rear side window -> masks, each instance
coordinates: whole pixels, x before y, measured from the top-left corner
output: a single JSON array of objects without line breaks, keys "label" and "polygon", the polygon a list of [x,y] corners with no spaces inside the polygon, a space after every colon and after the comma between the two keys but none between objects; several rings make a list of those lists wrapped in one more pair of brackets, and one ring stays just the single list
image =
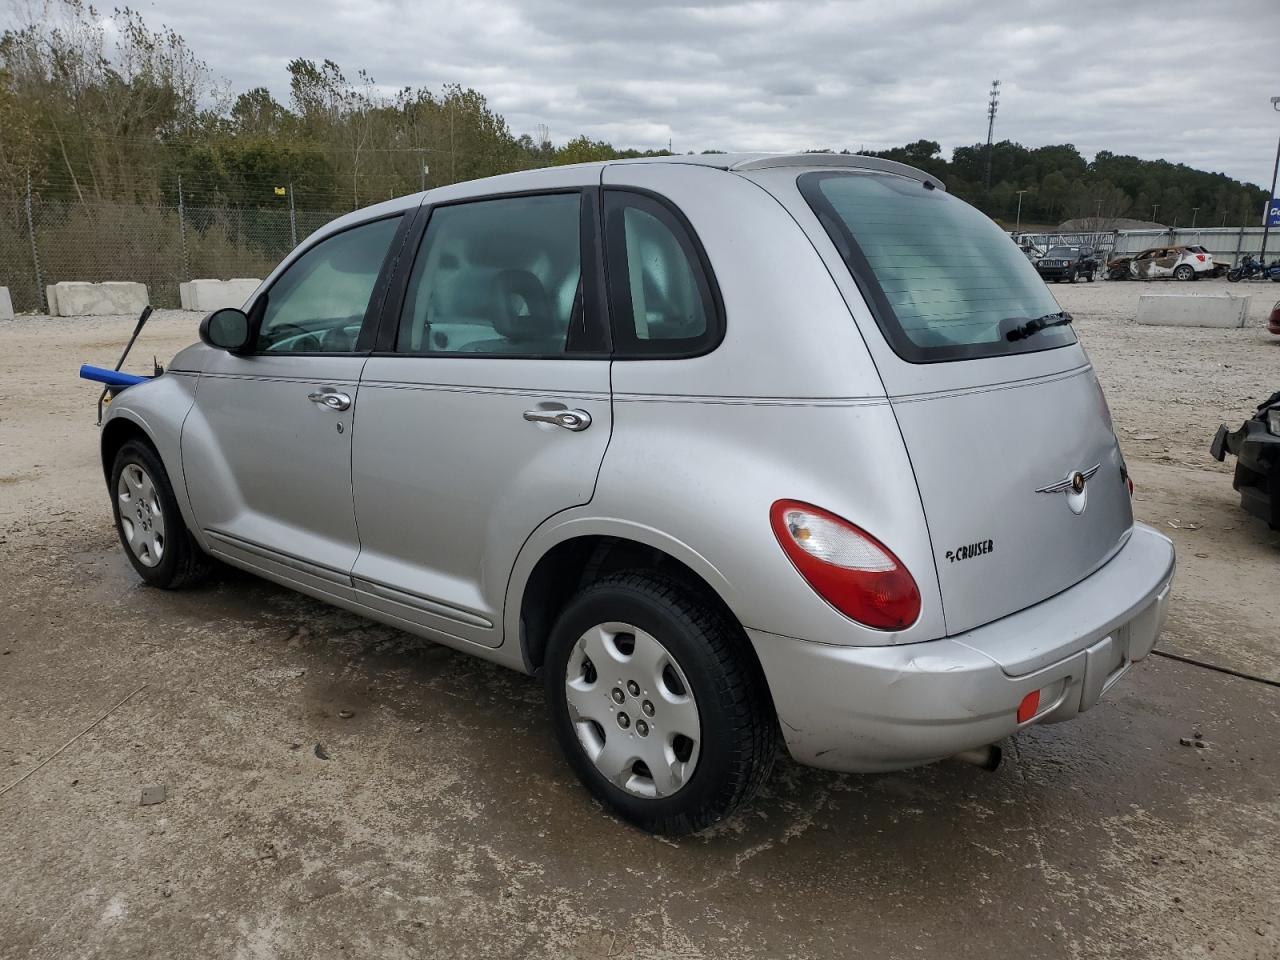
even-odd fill
[{"label": "rear side window", "polygon": [[710,278],[703,253],[683,219],[654,197],[629,191],[611,190],[605,192],[605,234],[611,311],[614,325],[614,353],[620,357],[679,357],[700,354],[713,348],[721,338],[722,324],[718,296]]},{"label": "rear side window", "polygon": [[572,325],[583,316],[581,237],[581,194],[575,193],[500,198],[443,206],[433,210],[408,282],[396,345],[400,353],[539,357],[565,355]]},{"label": "rear side window", "polygon": [[1032,264],[1002,230],[981,212],[942,190],[926,188],[922,183],[904,177],[882,174],[821,172],[800,175],[798,183],[802,193],[841,253],[873,311],[876,321],[895,352],[910,363],[989,357],[1054,348],[1075,342],[1075,335],[1067,324],[1045,325],[1029,336],[1018,334],[1017,327],[1041,318],[1056,319],[1061,310]]}]

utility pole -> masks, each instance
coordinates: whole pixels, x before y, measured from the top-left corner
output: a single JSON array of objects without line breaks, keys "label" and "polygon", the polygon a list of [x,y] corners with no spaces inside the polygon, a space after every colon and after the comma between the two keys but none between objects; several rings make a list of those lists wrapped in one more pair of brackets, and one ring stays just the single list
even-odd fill
[{"label": "utility pole", "polygon": [[1199,207],[1193,207],[1193,218],[1191,228],[1193,230],[1195,229],[1197,220]]},{"label": "utility pole", "polygon": [[989,95],[988,114],[989,123],[988,128],[986,165],[984,181],[986,191],[990,192],[991,184],[994,124],[997,112],[999,100],[999,90],[1001,82],[998,78],[992,81]]},{"label": "utility pole", "polygon": [[[1272,202],[1276,198],[1277,176],[1280,171],[1280,140],[1278,140],[1276,157],[1271,188],[1264,211],[1264,229],[1262,239],[1262,243],[1259,260],[1263,267],[1265,276],[1266,261],[1265,256],[1269,233],[1270,213]],[[1280,97],[1271,97],[1271,104],[1275,110],[1280,111]]]},{"label": "utility pole", "polygon": [[43,285],[39,258],[33,222],[32,203],[32,183],[29,170],[27,176],[25,209],[37,291],[37,303],[47,309],[46,291]]},{"label": "utility pole", "polygon": [[178,210],[180,233],[180,242],[184,277],[190,280],[188,255],[185,225],[185,206],[181,174],[177,178]]},{"label": "utility pole", "polygon": [[298,242],[296,216],[294,201],[294,189],[291,179],[288,184],[289,212],[292,245],[291,248],[296,247]]},{"label": "utility pole", "polygon": [[1024,189],[1016,191],[1018,199],[1015,232],[1015,236],[1020,232],[1020,221],[1022,201],[1023,194],[1029,191],[1027,189]]},{"label": "utility pole", "polygon": [[1159,223],[1156,219],[1157,212],[1158,210],[1159,204],[1153,204],[1152,223]]}]

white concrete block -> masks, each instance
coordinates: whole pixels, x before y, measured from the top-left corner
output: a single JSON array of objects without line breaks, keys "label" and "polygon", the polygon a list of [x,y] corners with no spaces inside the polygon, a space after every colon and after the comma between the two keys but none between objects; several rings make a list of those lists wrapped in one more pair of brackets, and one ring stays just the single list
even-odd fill
[{"label": "white concrete block", "polygon": [[1149,294],[1141,296],[1137,316],[1137,323],[1149,325],[1237,328],[1244,327],[1250,301],[1250,296],[1236,296],[1229,293],[1200,295],[1187,293],[1183,294]]},{"label": "white concrete block", "polygon": [[94,283],[69,281],[58,283],[49,288],[50,314],[60,316],[111,315],[137,315],[148,303],[148,293],[145,284],[134,282],[113,281]]},{"label": "white concrete block", "polygon": [[57,290],[56,285],[47,285],[45,290],[48,313],[49,316],[58,316],[57,297]]},{"label": "white concrete block", "polygon": [[0,286],[0,320],[12,320],[15,316],[11,297],[7,287]]},{"label": "white concrete block", "polygon": [[236,278],[231,280],[197,279],[180,284],[180,297],[182,308],[206,313],[228,307],[241,308],[260,284],[261,280],[250,278]]}]

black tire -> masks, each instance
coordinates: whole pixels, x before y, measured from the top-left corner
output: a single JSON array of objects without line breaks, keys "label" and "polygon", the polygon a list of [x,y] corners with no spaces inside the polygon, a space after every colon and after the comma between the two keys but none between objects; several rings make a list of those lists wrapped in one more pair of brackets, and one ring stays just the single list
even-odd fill
[{"label": "black tire", "polygon": [[1177,280],[1185,282],[1192,281],[1196,279],[1195,269],[1188,264],[1181,264],[1175,268],[1173,276]]},{"label": "black tire", "polygon": [[[544,668],[547,695],[557,740],[576,775],[603,804],[645,831],[672,836],[699,831],[733,813],[751,799],[770,773],[777,748],[777,726],[765,680],[739,625],[712,603],[674,578],[643,570],[613,574],[583,588],[565,607],[551,633]],[[613,622],[628,624],[653,636],[671,655],[687,679],[699,713],[701,743],[694,771],[680,788],[666,797],[640,797],[615,785],[595,765],[580,742],[567,704],[566,671],[578,640],[594,626]]]},{"label": "black tire", "polygon": [[1078,274],[1076,270],[1072,270],[1067,278],[1067,282],[1074,284],[1076,281]]},{"label": "black tire", "polygon": [[1227,272],[1227,278],[1229,282],[1237,282],[1241,280],[1242,272],[1238,269],[1232,269]]},{"label": "black tire", "polygon": [[[178,589],[197,583],[206,578],[214,563],[198,546],[185,524],[165,468],[154,448],[140,440],[130,440],[119,449],[113,463],[109,490],[113,507],[113,517],[123,550],[139,576],[149,585],[164,589]],[[122,503],[119,495],[122,475],[129,466],[140,467],[150,481],[163,519],[164,535],[158,561],[150,565],[141,559],[130,544],[125,523],[147,522],[144,511],[134,518],[122,518]]]}]

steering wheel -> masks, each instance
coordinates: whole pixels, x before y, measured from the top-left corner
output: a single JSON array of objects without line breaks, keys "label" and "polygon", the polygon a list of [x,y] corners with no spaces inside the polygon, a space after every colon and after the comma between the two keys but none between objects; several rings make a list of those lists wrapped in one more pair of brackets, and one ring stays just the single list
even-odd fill
[{"label": "steering wheel", "polygon": [[310,336],[314,337],[314,333],[296,324],[286,322],[273,327],[267,333],[273,338],[266,347],[269,352],[291,339]]}]

